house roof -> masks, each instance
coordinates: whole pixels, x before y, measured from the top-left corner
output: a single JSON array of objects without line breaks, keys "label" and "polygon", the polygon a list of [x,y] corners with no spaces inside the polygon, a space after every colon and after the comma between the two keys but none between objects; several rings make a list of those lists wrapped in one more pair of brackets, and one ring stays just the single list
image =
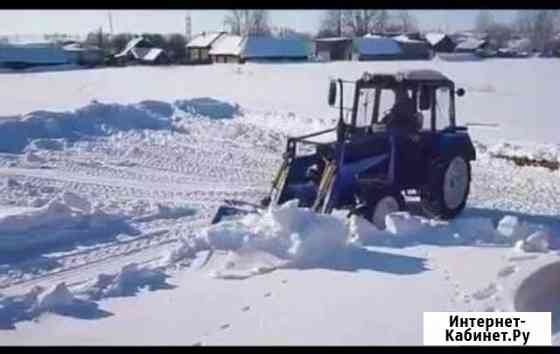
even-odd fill
[{"label": "house roof", "polygon": [[314,40],[317,42],[334,42],[347,41],[351,41],[352,39],[348,37],[329,37],[327,38],[319,38]]},{"label": "house roof", "polygon": [[83,44],[75,42],[70,44],[63,46],[64,51],[95,51],[100,50],[100,48],[95,46]]},{"label": "house roof", "polygon": [[426,40],[429,44],[433,46],[436,45],[443,40],[446,36],[446,34],[442,33],[427,33],[425,36]]},{"label": "house roof", "polygon": [[281,39],[269,37],[250,36],[244,38],[242,45],[242,56],[245,58],[267,58],[276,57],[285,58],[290,57],[295,58],[308,57],[309,53],[307,41],[300,39]]},{"label": "house roof", "polygon": [[238,56],[241,52],[241,46],[243,37],[235,35],[230,35],[226,34],[218,38],[214,43],[211,48],[209,52],[210,55],[233,55]]},{"label": "house roof", "polygon": [[400,36],[393,37],[393,39],[399,42],[406,43],[425,43],[424,41],[416,40],[411,39],[405,35],[398,35]]},{"label": "house roof", "polygon": [[475,50],[479,48],[485,44],[487,42],[484,40],[473,38],[471,37],[461,42],[457,45],[456,50]]},{"label": "house roof", "polygon": [[141,42],[145,39],[142,37],[136,37],[129,41],[124,49],[119,53],[114,56],[117,57],[125,56],[134,48]]},{"label": "house roof", "polygon": [[0,48],[0,62],[21,62],[31,64],[63,64],[67,63],[67,59],[63,50],[59,47],[52,46],[48,45],[44,46],[33,46],[25,45],[27,46],[13,45],[2,45]]},{"label": "house roof", "polygon": [[362,38],[357,38],[355,44],[356,42],[357,51],[362,55],[390,55],[401,54],[401,49],[397,41],[391,38],[385,38],[366,37]]},{"label": "house roof", "polygon": [[193,47],[198,48],[206,48],[211,46],[221,35],[226,34],[223,32],[204,32],[194,37],[187,45],[188,49]]}]

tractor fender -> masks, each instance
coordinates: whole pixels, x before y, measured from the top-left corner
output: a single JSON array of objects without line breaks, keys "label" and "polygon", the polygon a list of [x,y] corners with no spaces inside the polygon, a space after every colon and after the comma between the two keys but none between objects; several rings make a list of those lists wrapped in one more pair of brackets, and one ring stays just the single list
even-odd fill
[{"label": "tractor fender", "polygon": [[476,160],[476,151],[468,134],[459,132],[442,133],[437,140],[435,152],[440,159],[446,160],[458,155],[463,156],[466,160],[471,161]]}]

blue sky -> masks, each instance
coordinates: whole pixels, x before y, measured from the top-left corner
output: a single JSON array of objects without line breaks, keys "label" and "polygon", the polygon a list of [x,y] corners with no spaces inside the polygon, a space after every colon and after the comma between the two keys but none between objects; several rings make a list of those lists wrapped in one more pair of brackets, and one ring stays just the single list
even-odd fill
[{"label": "blue sky", "polygon": [[[82,34],[102,28],[109,31],[108,11],[98,10],[0,10],[0,35],[21,34],[65,33],[74,34]],[[186,10],[112,10],[114,32],[137,32],[184,33]],[[451,31],[469,29],[474,23],[478,10],[410,10],[416,17],[422,30],[442,29]],[[272,25],[279,26],[287,26],[300,31],[316,33],[323,10],[269,10]],[[191,10],[192,32],[196,33],[202,31],[219,30],[223,29],[223,20],[226,10]],[[496,10],[492,12],[496,20],[506,22],[513,19],[516,11],[506,10]]]}]

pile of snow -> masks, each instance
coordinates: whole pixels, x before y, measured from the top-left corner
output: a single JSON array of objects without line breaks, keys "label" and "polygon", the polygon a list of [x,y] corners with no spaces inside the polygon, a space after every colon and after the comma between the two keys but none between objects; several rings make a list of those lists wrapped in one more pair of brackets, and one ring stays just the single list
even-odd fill
[{"label": "pile of snow", "polygon": [[236,220],[227,220],[201,230],[194,239],[186,239],[180,247],[165,255],[166,259],[170,261],[176,261],[185,257],[192,257],[197,251],[204,250],[241,251],[245,252],[256,251],[264,252],[286,262],[284,266],[297,267],[309,266],[323,261],[348,244],[348,226],[342,218],[332,215],[318,214],[307,208],[298,208],[297,200],[285,202],[282,206],[271,208],[261,214],[250,214]]},{"label": "pile of snow", "polygon": [[[267,264],[276,264],[280,267],[307,267],[311,265],[323,264],[348,247],[367,245],[378,245],[398,247],[419,244],[452,245],[494,244],[517,246],[520,250],[528,252],[546,252],[549,248],[550,235],[538,225],[534,225],[521,221],[516,216],[506,215],[495,226],[490,218],[476,217],[458,218],[449,222],[432,220],[405,212],[397,212],[386,215],[386,230],[379,230],[371,223],[360,217],[354,215],[347,220],[342,212],[330,215],[318,214],[306,208],[298,208],[296,200],[268,210],[262,213],[250,214],[238,219],[228,220],[203,229],[194,237],[184,239],[180,246],[164,255],[162,264],[169,265],[194,258],[196,253],[205,250],[217,250],[229,253],[229,258],[243,258],[243,254]],[[223,272],[231,267],[227,263],[218,271],[221,277],[231,277]],[[278,261],[263,261],[271,257]],[[242,262],[238,260],[233,263],[247,263],[248,259]]]},{"label": "pile of snow", "polygon": [[46,288],[38,286],[23,294],[4,297],[0,297],[0,329],[13,329],[16,322],[34,319],[47,312],[81,318],[90,318],[107,314],[99,310],[96,301],[106,297],[134,296],[139,290],[146,287],[152,290],[173,287],[166,283],[167,275],[161,270],[142,267],[135,263],[124,266],[117,274],[99,274],[95,281],[73,288],[69,288],[64,281]]},{"label": "pile of snow", "polygon": [[108,297],[116,297],[133,296],[137,294],[139,290],[146,287],[151,290],[171,287],[165,280],[169,277],[160,269],[154,269],[147,267],[142,267],[136,263],[131,263],[124,266],[118,273],[112,274],[106,274],[102,273],[98,275],[96,279],[82,286],[77,290],[79,293],[87,295],[89,299],[96,300]]},{"label": "pile of snow", "polygon": [[[177,117],[192,116],[204,116],[213,119],[219,119],[232,118],[240,113],[240,106],[210,98],[194,98],[189,100],[180,100],[172,104],[165,102],[149,100],[143,101],[137,104],[106,104],[95,101],[77,110],[65,112],[35,111],[23,116],[0,119],[0,152],[21,153],[31,142],[37,148],[44,148],[52,150],[60,150],[64,145],[63,139],[74,141],[86,136],[104,136],[115,132],[146,129],[153,130],[172,130]],[[39,162],[35,155],[29,155],[30,162]]]},{"label": "pile of snow", "polygon": [[0,249],[4,252],[16,252],[44,246],[51,244],[65,242],[89,235],[97,235],[100,231],[117,233],[129,230],[129,225],[125,222],[125,218],[118,214],[107,214],[98,207],[92,205],[88,200],[70,192],[63,192],[50,200],[40,207],[28,207],[4,208],[0,213]]}]

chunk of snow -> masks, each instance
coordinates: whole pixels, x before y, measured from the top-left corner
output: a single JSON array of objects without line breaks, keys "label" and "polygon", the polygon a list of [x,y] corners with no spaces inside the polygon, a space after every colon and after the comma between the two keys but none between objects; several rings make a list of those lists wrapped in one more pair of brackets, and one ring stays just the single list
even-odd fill
[{"label": "chunk of snow", "polygon": [[500,236],[506,240],[508,240],[513,243],[518,240],[523,239],[530,233],[529,229],[527,224],[519,221],[519,220],[516,216],[506,215],[499,222],[497,227],[497,231]]},{"label": "chunk of snow", "polygon": [[411,236],[418,233],[424,229],[426,225],[424,223],[421,217],[416,216],[411,214],[407,212],[395,212],[387,215],[385,220],[386,226],[387,231],[394,235],[401,236]]},{"label": "chunk of snow", "polygon": [[548,252],[549,248],[549,241],[550,235],[544,231],[540,230],[527,237],[522,244],[522,249],[527,252],[544,252],[542,253]]},{"label": "chunk of snow", "polygon": [[95,280],[80,288],[80,292],[82,292],[97,300],[106,297],[112,297],[133,296],[142,288],[147,287],[151,289],[161,288],[170,286],[166,283],[167,276],[161,269],[152,269],[148,267],[142,267],[135,263],[131,263],[124,266],[121,271],[115,274],[99,274]]},{"label": "chunk of snow", "polygon": [[68,306],[72,305],[75,301],[75,297],[69,290],[64,282],[62,282],[47,289],[43,292],[38,295],[37,300],[36,310],[41,311],[50,311],[59,309]]}]

